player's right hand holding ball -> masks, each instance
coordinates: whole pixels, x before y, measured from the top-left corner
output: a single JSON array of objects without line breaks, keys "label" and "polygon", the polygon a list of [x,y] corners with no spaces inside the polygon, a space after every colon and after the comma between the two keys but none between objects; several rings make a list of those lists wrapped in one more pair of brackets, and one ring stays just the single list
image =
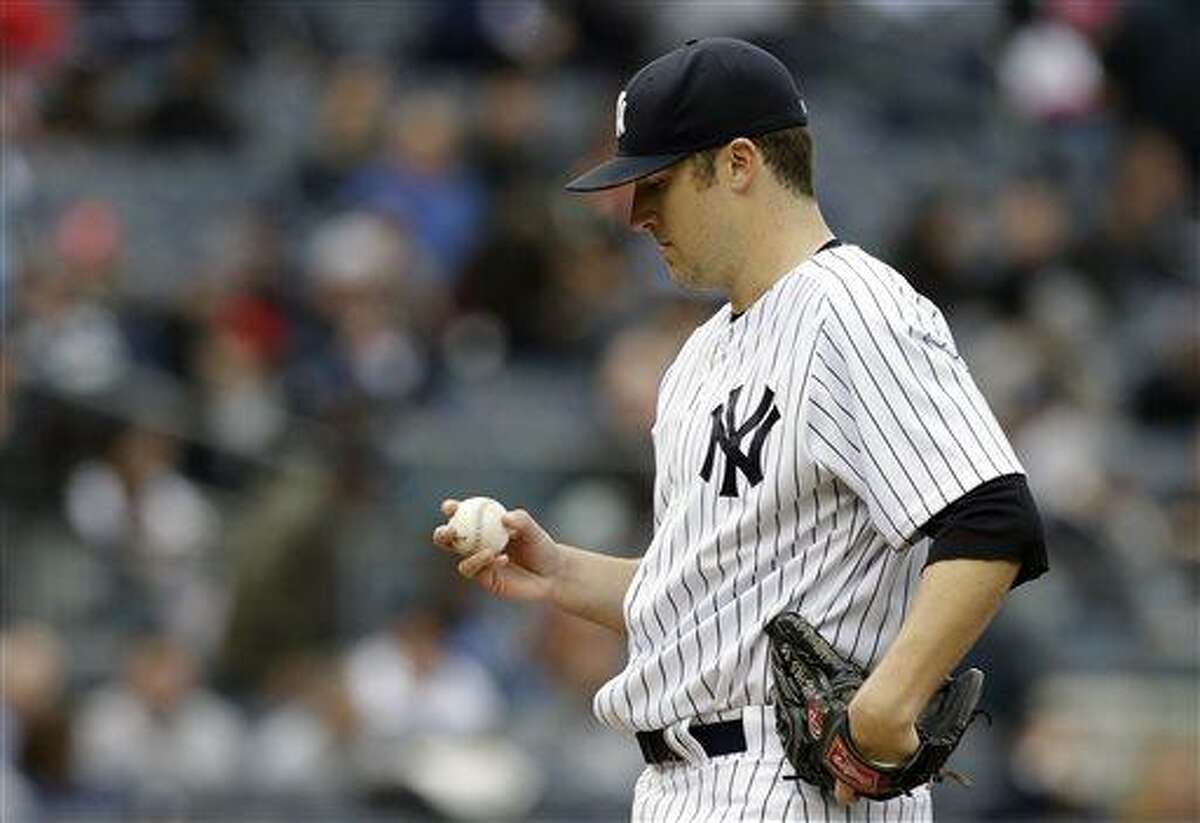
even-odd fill
[{"label": "player's right hand holding ball", "polygon": [[[519,600],[549,600],[553,593],[553,582],[560,560],[560,547],[525,510],[503,511],[503,507],[486,498],[473,498],[465,501],[446,499],[441,505],[441,511],[449,521],[433,530],[432,543],[445,551],[463,558],[458,564],[458,571],[464,577],[477,580],[484,589],[501,598]],[[507,532],[507,543],[488,520],[499,512],[499,525]],[[460,512],[460,506],[471,510]]]}]

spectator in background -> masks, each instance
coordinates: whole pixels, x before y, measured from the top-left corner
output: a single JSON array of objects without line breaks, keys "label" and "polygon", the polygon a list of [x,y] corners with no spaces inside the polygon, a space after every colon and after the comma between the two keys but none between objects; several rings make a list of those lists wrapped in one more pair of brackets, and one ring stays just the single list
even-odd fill
[{"label": "spectator in background", "polygon": [[207,441],[219,450],[242,457],[263,458],[283,434],[287,420],[284,393],[271,367],[277,362],[270,339],[282,325],[281,320],[267,305],[248,297],[231,300],[204,338],[200,341],[196,355],[196,371],[201,386],[203,431]]},{"label": "spectator in background", "polygon": [[121,306],[116,294],[123,247],[123,228],[111,204],[101,200],[81,199],[64,209],[55,226],[52,258],[29,261],[19,280],[22,315],[17,327],[18,346],[28,367],[28,378],[55,391],[77,396],[93,396],[115,389],[131,367],[132,353],[120,321]]},{"label": "spectator in background", "polygon": [[556,257],[555,276],[549,297],[552,310],[546,313],[550,323],[549,333],[556,348],[590,354],[600,351],[605,343],[643,310],[645,289],[640,289],[618,237],[600,227],[570,233],[566,236]]},{"label": "spectator in background", "polygon": [[125,229],[113,203],[103,199],[83,198],[70,203],[61,213],[55,227],[54,250],[64,275],[81,299],[117,303],[117,291],[120,285],[120,271],[125,250]]},{"label": "spectator in background", "polygon": [[33,274],[27,269],[34,279],[23,284],[22,300],[25,316],[17,330],[17,341],[29,379],[54,391],[76,396],[93,396],[115,388],[130,366],[130,351],[116,316],[105,308],[80,296],[66,278],[57,273]]},{"label": "spectator in background", "polygon": [[[1046,15],[1019,27],[1004,46],[997,69],[998,79],[1009,106],[1028,118],[1051,124],[1077,119],[1093,112],[1099,103],[1103,77],[1101,62],[1092,45],[1082,33],[1055,15]],[[1077,3],[1081,6],[1097,4]]]},{"label": "spectator in background", "polygon": [[1075,259],[1078,266],[1092,275],[1108,301],[1117,307],[1150,291],[1152,284],[1182,285],[1190,268],[1193,274],[1197,263],[1194,227],[1188,224],[1190,210],[1196,207],[1194,181],[1189,188],[1190,173],[1187,159],[1177,143],[1160,131],[1144,129],[1130,132],[1113,157],[1111,178],[1102,203],[1099,225],[1076,249]]},{"label": "spectator in background", "polygon": [[560,230],[540,193],[521,185],[498,192],[492,218],[475,251],[464,266],[457,290],[457,305],[463,310],[484,312],[500,320],[519,355],[589,360],[632,318],[641,312],[638,285],[619,240],[603,225],[584,224]]},{"label": "spectator in background", "polygon": [[0,784],[4,790],[4,812],[15,814],[14,820],[33,819],[32,809],[67,797],[75,787],[70,772],[70,724],[66,701],[66,657],[61,638],[50,628],[34,622],[11,626],[0,635],[0,652],[3,656],[3,665],[0,669]]},{"label": "spectator in background", "polygon": [[[461,803],[483,807],[467,817],[482,818],[490,804],[496,817],[518,816],[518,812],[501,810],[530,792],[524,755],[497,737],[507,726],[508,704],[491,672],[475,658],[460,650],[451,638],[458,622],[458,608],[448,600],[425,595],[398,608],[381,630],[364,637],[350,647],[343,660],[346,686],[359,731],[355,746],[355,782],[370,806],[421,817],[440,814],[455,815],[450,809]],[[447,776],[447,771],[462,775],[488,770],[476,781]],[[491,763],[496,755],[511,762]]]},{"label": "spectator in background", "polygon": [[969,279],[979,275],[978,268],[983,251],[983,217],[965,192],[948,187],[929,192],[915,204],[909,221],[894,253],[898,270],[908,273],[914,288],[937,304],[953,308],[976,291]]},{"label": "spectator in background", "polygon": [[488,224],[483,230],[470,256],[466,258],[455,290],[455,304],[462,312],[483,313],[501,322],[514,350],[521,355],[546,352],[551,346],[549,309],[559,248],[558,235],[546,229],[550,216],[544,200],[535,191],[520,186],[497,192]]},{"label": "spectator in background", "polygon": [[[221,218],[218,231],[214,232],[214,257],[209,275],[197,288],[212,293],[199,295],[203,322],[214,322],[230,326],[269,361],[275,363],[285,355],[289,346],[289,326],[304,318],[310,310],[304,303],[301,285],[290,261],[288,241],[279,213],[269,204],[250,202]],[[185,309],[191,308],[195,294],[190,290],[184,293]]]},{"label": "spectator in background", "polygon": [[370,409],[411,400],[429,375],[425,354],[412,331],[422,324],[436,322],[440,300],[437,292],[425,291],[415,273],[419,268],[418,253],[408,235],[394,222],[362,212],[342,215],[323,223],[313,236],[310,255],[311,301],[326,327],[308,340],[298,340],[288,381],[300,409],[320,417],[336,409],[361,405]]},{"label": "spectator in background", "polygon": [[177,809],[196,802],[198,798],[227,796],[240,787],[242,774],[243,721],[233,707],[201,685],[199,661],[178,638],[164,635],[140,638],[130,651],[122,678],[93,690],[83,701],[76,725],[76,771],[85,785],[114,792],[128,800],[132,808]]},{"label": "spectator in background", "polygon": [[415,602],[397,610],[384,630],[361,639],[349,649],[345,660],[347,687],[366,744],[396,753],[408,737],[423,735],[465,736],[497,730],[503,720],[504,700],[491,674],[479,663],[453,648],[450,639],[454,619],[452,610],[445,605]]},{"label": "spectator in background", "polygon": [[346,184],[376,153],[391,94],[391,83],[385,66],[371,61],[354,59],[336,62],[318,103],[311,144],[285,181],[280,194],[283,208],[299,208],[317,215],[326,215],[337,206],[339,196]]},{"label": "spectator in background", "polygon": [[540,172],[547,171],[545,146],[550,142],[548,102],[544,89],[532,76],[516,71],[502,71],[484,76],[472,120],[467,149],[480,173],[480,180],[490,192],[503,192],[510,187],[529,187]]},{"label": "spectator in background", "polygon": [[365,470],[355,430],[347,428],[346,439],[322,444],[285,442],[277,458],[276,469],[257,476],[246,492],[246,503],[231,520],[227,538],[231,601],[220,657],[220,669],[227,682],[250,695],[267,685],[273,673],[295,656],[332,645],[337,637],[338,541],[353,523],[352,512],[361,511],[363,493],[371,479]]},{"label": "spectator in background", "polygon": [[1050,267],[1061,264],[1072,243],[1073,224],[1063,191],[1053,180],[1035,176],[1025,179],[1017,179],[1007,184],[997,199],[997,235],[995,248],[998,256],[990,297],[992,306],[1006,316],[1018,315],[1028,308],[1026,300],[1036,282]]},{"label": "spectator in background", "polygon": [[472,248],[482,219],[484,192],[464,153],[464,121],[458,100],[449,93],[431,88],[403,96],[388,118],[382,148],[375,162],[350,179],[342,194],[342,201],[348,209],[362,209],[386,215],[409,228],[416,245],[435,261],[439,279],[450,284],[457,280],[460,265]]},{"label": "spectator in background", "polygon": [[237,147],[240,136],[239,126],[227,108],[223,96],[223,90],[229,80],[230,45],[227,32],[210,24],[203,26],[178,49],[172,53],[159,97],[146,113],[141,129],[143,139],[158,148],[188,144],[228,150]]},{"label": "spectator in background", "polygon": [[80,465],[68,483],[66,494],[66,515],[83,541],[99,549],[128,553],[124,560],[142,564],[151,579],[176,560],[196,559],[214,546],[220,525],[217,513],[197,488],[177,471],[178,450],[174,439],[160,431],[133,425],[118,434],[105,458]]},{"label": "spectator in background", "polygon": [[126,584],[112,605],[115,614],[137,622],[148,620],[157,625],[166,625],[207,649],[215,643],[223,621],[223,605],[209,572],[222,529],[220,514],[201,490],[180,471],[178,442],[164,432],[131,424],[117,435],[104,456],[82,462],[70,473],[64,493],[64,515],[84,544],[107,555]]},{"label": "spectator in background", "polygon": [[1115,107],[1128,121],[1138,125],[1150,122],[1170,135],[1192,165],[1185,179],[1195,181],[1200,159],[1200,85],[1192,81],[1200,74],[1200,52],[1194,45],[1200,37],[1200,5],[1183,0],[1168,2],[1119,4],[1122,20],[1105,44],[1104,61],[1112,87]]},{"label": "spectator in background", "polygon": [[[343,662],[350,703],[358,723],[355,764],[356,781],[373,807],[426,815],[444,792],[454,796],[459,788],[467,790],[474,781],[437,779],[428,768],[441,751],[452,759],[471,755],[475,747],[500,728],[507,710],[503,696],[490,672],[474,659],[455,649],[450,640],[454,617],[446,604],[412,603],[398,609],[382,630],[363,638],[349,648]],[[428,786],[428,778],[434,777],[437,787]]]},{"label": "spectator in background", "polygon": [[247,745],[247,778],[255,794],[294,806],[298,812],[312,813],[313,808],[347,801],[352,789],[353,744],[360,731],[359,721],[351,704],[341,667],[336,662],[296,655],[283,658],[266,677],[263,691],[268,701],[262,716],[254,726]]},{"label": "spectator in background", "polygon": [[199,433],[205,447],[190,455],[190,463],[205,480],[236,486],[247,474],[246,460],[263,460],[283,435],[289,418],[282,374],[289,351],[312,323],[312,311],[300,301],[285,255],[283,232],[276,213],[265,206],[249,205],[219,225],[210,273],[182,294],[156,343],[180,361],[176,371],[197,390]]}]

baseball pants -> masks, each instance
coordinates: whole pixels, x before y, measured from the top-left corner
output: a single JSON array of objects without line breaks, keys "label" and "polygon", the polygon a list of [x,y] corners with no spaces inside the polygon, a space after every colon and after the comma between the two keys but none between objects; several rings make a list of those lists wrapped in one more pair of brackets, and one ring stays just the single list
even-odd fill
[{"label": "baseball pants", "polygon": [[[631,817],[635,823],[704,823],[708,821],[758,821],[762,823],[807,822],[855,823],[859,821],[913,823],[932,820],[931,798],[927,787],[886,802],[859,800],[849,808],[841,807],[815,787],[800,781],[783,779],[792,774],[776,735],[772,707],[748,707],[742,711],[747,748],[745,752],[709,758],[686,738],[673,747],[684,761],[646,767],[636,783]],[[674,729],[678,736],[687,736],[686,728],[681,726]]]}]

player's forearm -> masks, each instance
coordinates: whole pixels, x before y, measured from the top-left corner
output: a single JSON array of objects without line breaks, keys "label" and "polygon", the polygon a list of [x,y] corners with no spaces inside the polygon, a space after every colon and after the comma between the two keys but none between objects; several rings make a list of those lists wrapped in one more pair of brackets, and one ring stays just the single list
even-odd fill
[{"label": "player's forearm", "polygon": [[933,563],[926,568],[909,613],[897,637],[855,697],[851,721],[857,737],[859,730],[867,737],[903,726],[909,729],[945,677],[972,646],[995,615],[1019,568],[1014,561],[965,559],[960,558]]},{"label": "player's forearm", "polygon": [[561,561],[554,578],[551,597],[554,605],[570,613],[624,634],[626,630],[623,608],[624,598],[638,565],[639,560],[615,557],[560,544]]}]

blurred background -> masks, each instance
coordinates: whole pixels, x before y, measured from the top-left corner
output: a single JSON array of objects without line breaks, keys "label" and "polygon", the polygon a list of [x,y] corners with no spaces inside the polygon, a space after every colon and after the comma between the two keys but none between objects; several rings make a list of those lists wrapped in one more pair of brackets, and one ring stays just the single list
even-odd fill
[{"label": "blurred background", "polygon": [[670,286],[652,247],[623,228],[622,193],[575,199],[560,191],[565,179],[610,149],[614,95],[638,65],[694,35],[741,35],[774,50],[798,75],[812,112],[819,197],[835,231],[896,265],[945,310],[966,359],[1027,467],[1049,531],[1052,574],[1018,591],[971,657],[991,672],[985,703],[995,722],[972,729],[957,764],[977,785],[936,789],[940,820],[1189,820],[1198,817],[1199,390],[1197,161],[1200,145],[1200,3],[1111,0],[699,2],[234,2],[7,0],[1,4],[3,209],[0,471],[3,680],[0,774],[3,820],[613,820],[627,818],[639,751],[590,718],[591,693],[623,663],[619,639],[562,615],[493,602],[453,577],[453,564],[428,544],[441,498],[483,493],[535,512],[562,540],[636,557],[649,540],[652,458],[648,433],[659,375],[686,335],[716,307]]}]

